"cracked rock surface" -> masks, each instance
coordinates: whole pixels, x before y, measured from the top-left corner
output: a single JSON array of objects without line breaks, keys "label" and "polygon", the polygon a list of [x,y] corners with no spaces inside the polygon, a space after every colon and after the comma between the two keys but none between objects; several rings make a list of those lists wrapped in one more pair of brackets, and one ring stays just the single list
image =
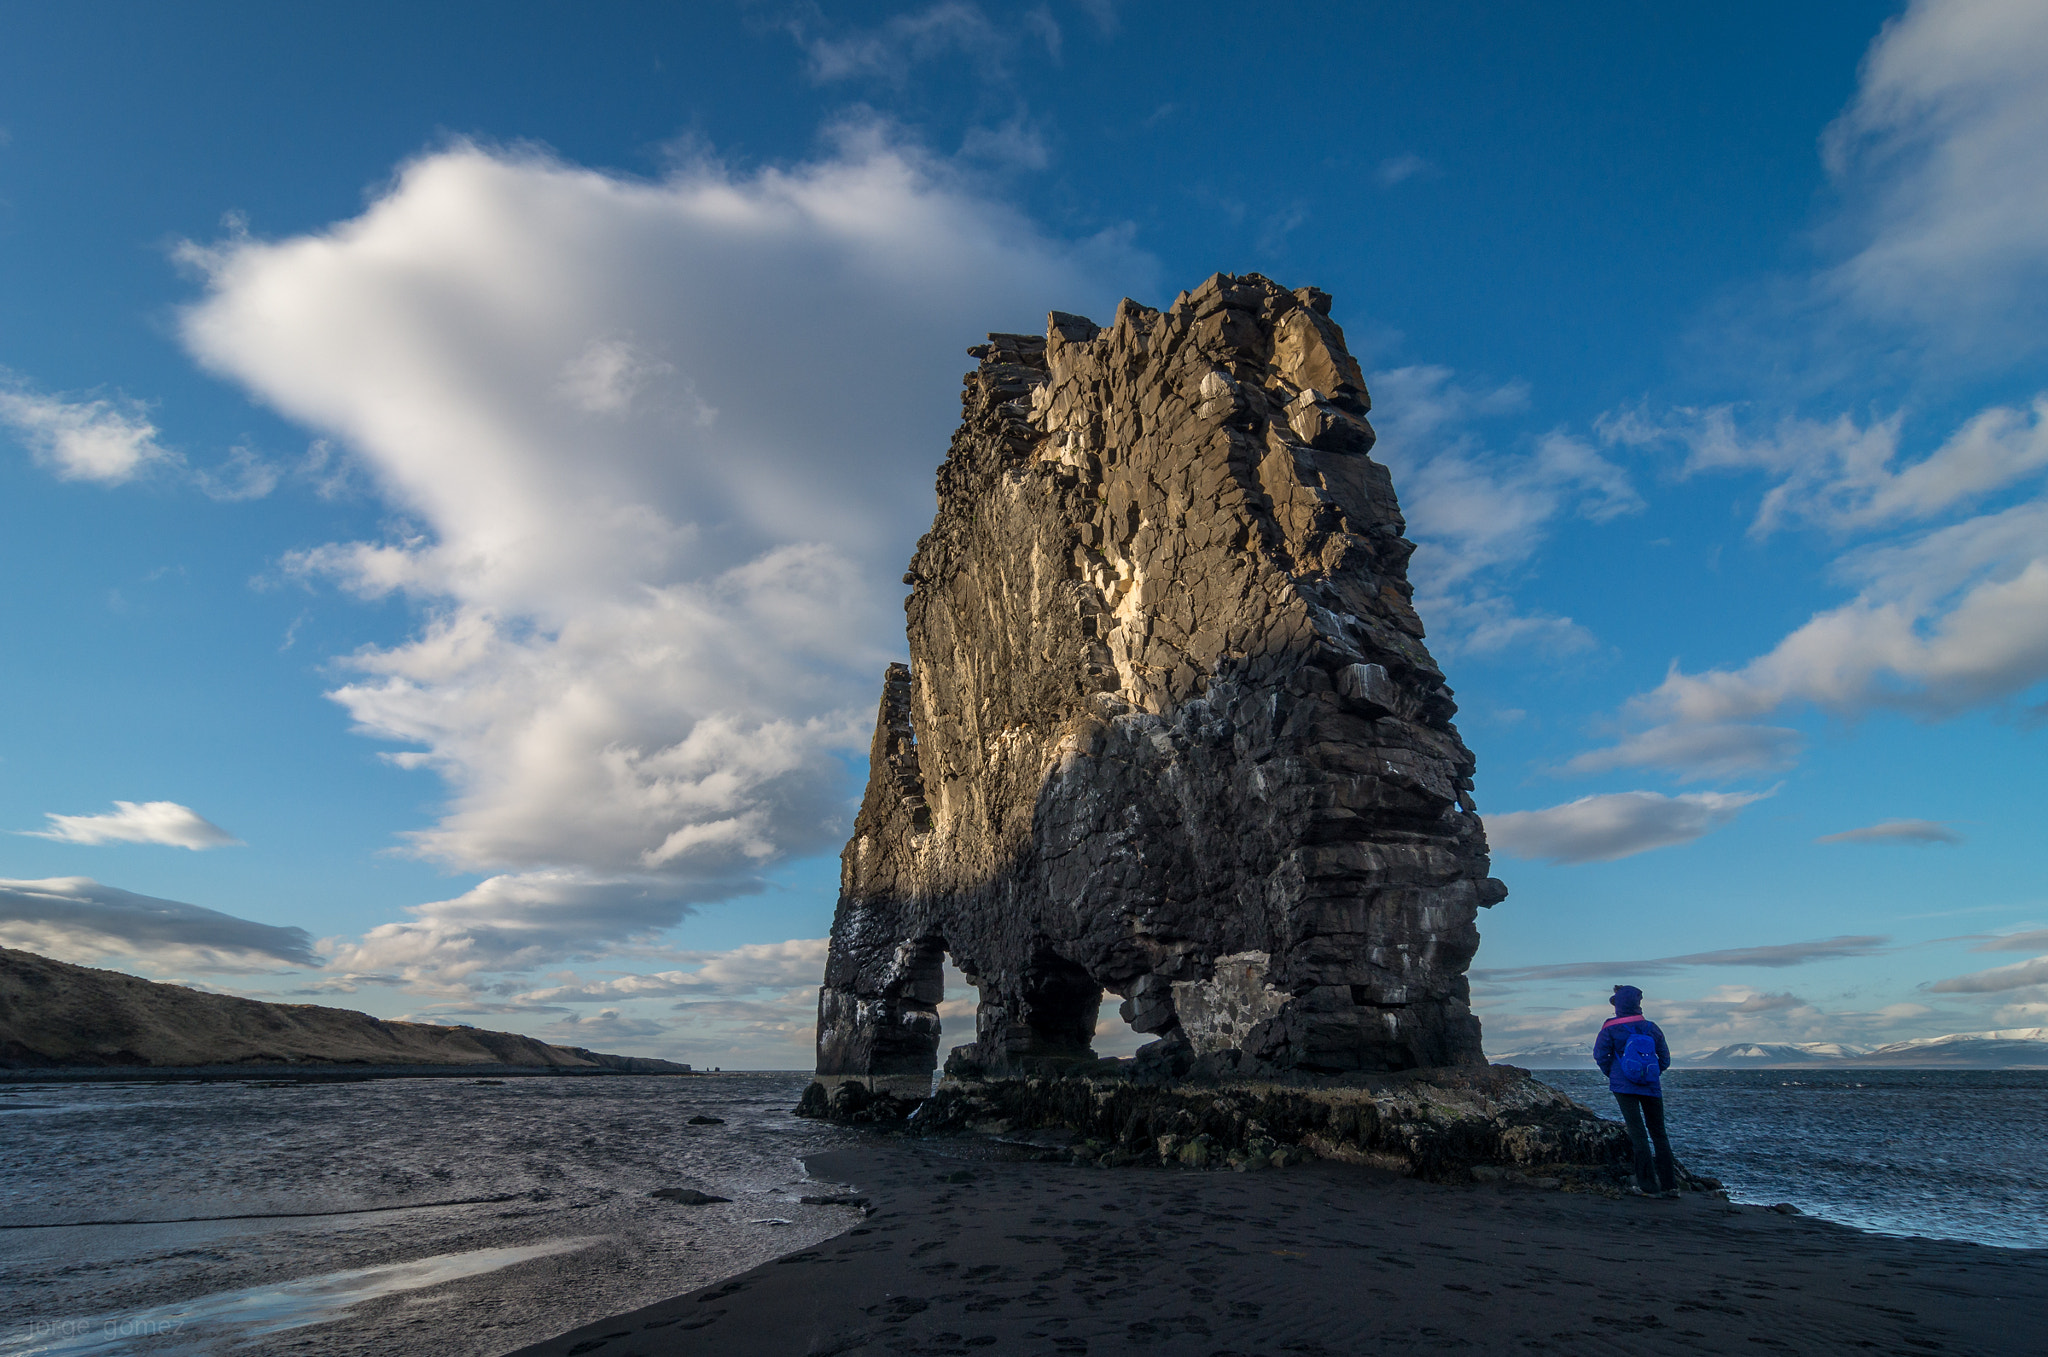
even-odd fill
[{"label": "cracked rock surface", "polygon": [[1476,911],[1502,899],[1471,793],[1474,762],[1451,720],[1456,708],[1411,602],[1403,522],[1387,470],[1373,459],[1365,382],[1320,291],[1218,274],[1161,313],[1125,300],[1109,327],[1055,311],[1044,336],[992,334],[965,380],[962,421],[938,476],[938,511],[906,574],[910,666],[891,666],[884,683],[867,791],[848,847],[819,1012],[818,1074],[926,1080],[937,1063],[942,962],[948,954],[980,991],[976,1035],[947,1062],[954,1074],[1054,1073],[1088,1060],[1104,991],[1122,997],[1124,1018],[1155,1039],[1138,1063],[1165,1076],[1378,1071],[1484,1063],[1464,972],[1477,946]]}]

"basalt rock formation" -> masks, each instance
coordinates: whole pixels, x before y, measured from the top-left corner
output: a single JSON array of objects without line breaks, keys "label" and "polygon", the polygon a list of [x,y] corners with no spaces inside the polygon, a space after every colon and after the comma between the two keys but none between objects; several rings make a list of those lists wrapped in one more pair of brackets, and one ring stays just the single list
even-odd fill
[{"label": "basalt rock formation", "polygon": [[891,666],[884,684],[866,794],[848,847],[819,1012],[817,1073],[926,1087],[938,1053],[942,961],[949,955],[979,991],[976,1040],[954,1051],[949,1073],[1054,1074],[1088,1061],[1104,990],[1122,997],[1125,1020],[1157,1038],[1140,1062],[1170,1075],[1328,1074],[1483,1064],[1464,971],[1477,945],[1476,910],[1502,900],[1471,793],[1474,763],[1451,721],[1455,706],[1411,602],[1403,521],[1387,470],[1373,459],[1365,382],[1320,291],[1219,274],[1160,313],[1125,300],[1108,328],[1055,311],[1044,336],[992,334],[965,380],[962,422],[938,476],[938,513],[905,575],[910,666]]}]

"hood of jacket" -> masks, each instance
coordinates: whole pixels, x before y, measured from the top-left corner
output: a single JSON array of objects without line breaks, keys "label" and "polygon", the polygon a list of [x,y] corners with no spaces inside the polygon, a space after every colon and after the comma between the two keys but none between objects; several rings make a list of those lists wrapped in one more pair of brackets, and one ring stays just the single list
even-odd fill
[{"label": "hood of jacket", "polygon": [[1642,990],[1629,984],[1616,987],[1611,998],[1611,1002],[1617,1017],[1641,1014]]}]

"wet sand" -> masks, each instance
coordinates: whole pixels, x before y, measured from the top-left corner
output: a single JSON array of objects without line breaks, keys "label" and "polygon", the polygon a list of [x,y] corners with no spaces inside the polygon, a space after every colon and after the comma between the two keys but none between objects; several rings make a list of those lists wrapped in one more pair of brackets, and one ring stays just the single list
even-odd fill
[{"label": "wet sand", "polygon": [[807,1158],[813,1178],[848,1184],[871,1199],[873,1214],[849,1233],[709,1287],[520,1349],[516,1357],[662,1357],[823,1357],[847,1354],[1159,1354],[1166,1357],[1332,1357],[1419,1352],[1614,1354],[2048,1354],[2048,1252],[1871,1235],[1816,1219],[1694,1196],[1675,1202],[1566,1193],[1521,1186],[1423,1184],[1360,1166],[1318,1163],[1255,1174],[1093,1169],[984,1159],[966,1142],[882,1142]]}]

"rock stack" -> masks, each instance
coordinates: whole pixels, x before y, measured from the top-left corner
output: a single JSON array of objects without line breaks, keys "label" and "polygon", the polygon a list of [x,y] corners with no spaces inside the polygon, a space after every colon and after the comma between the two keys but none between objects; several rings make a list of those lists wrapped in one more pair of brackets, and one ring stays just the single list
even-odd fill
[{"label": "rock stack", "polygon": [[976,1039],[952,1051],[949,1074],[1051,1074],[1085,1069],[1104,991],[1120,996],[1127,1022],[1154,1037],[1138,1064],[1160,1077],[1293,1077],[1483,1064],[1464,971],[1477,945],[1476,910],[1502,900],[1471,793],[1474,762],[1451,721],[1456,708],[1411,602],[1403,522],[1387,470],[1373,459],[1365,382],[1321,291],[1220,274],[1159,312],[1125,300],[1108,328],[1055,311],[1044,336],[992,334],[965,380],[963,419],[938,478],[938,513],[904,577],[910,663],[886,674],[865,799],[847,848],[818,1021],[820,1079],[928,1088],[939,1050],[942,963],[948,955],[979,991]]}]

